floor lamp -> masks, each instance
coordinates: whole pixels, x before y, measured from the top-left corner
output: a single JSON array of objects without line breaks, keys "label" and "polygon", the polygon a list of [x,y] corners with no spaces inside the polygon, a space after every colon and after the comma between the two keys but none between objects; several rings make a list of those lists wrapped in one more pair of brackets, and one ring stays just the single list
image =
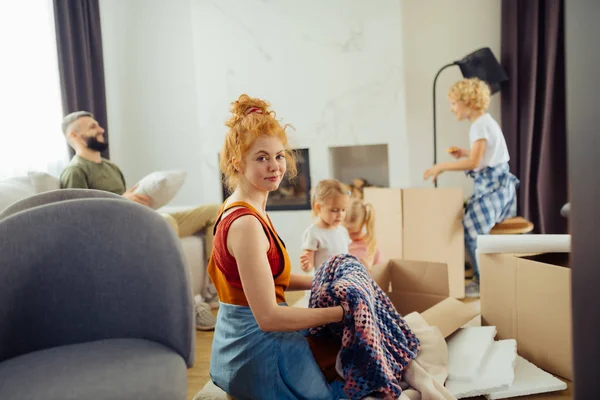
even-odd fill
[{"label": "floor lamp", "polygon": [[[476,77],[486,82],[490,87],[491,94],[498,92],[501,88],[503,83],[508,81],[508,77],[498,61],[492,52],[490,48],[486,47],[478,50],[466,56],[462,59],[445,65],[439,70],[435,76],[433,86],[433,138],[434,164],[437,164],[437,143],[436,120],[436,88],[437,80],[441,72],[448,67],[458,65],[464,78],[469,78]],[[434,183],[437,188],[437,179]]]}]

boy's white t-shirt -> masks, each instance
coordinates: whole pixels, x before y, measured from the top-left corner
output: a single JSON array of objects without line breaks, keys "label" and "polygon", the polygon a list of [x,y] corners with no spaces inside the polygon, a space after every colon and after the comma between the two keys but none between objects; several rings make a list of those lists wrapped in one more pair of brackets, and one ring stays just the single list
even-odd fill
[{"label": "boy's white t-shirt", "polygon": [[[321,228],[312,223],[304,232],[302,243],[302,250],[311,250],[315,252],[315,261],[314,265],[315,269],[335,255],[348,253],[350,243],[352,242],[347,230],[343,225],[333,229],[327,229]],[[314,269],[311,273],[314,274]]]},{"label": "boy's white t-shirt", "polygon": [[470,128],[469,135],[471,147],[475,141],[482,139],[486,139],[486,149],[480,163],[475,170],[479,170],[488,167],[493,167],[508,162],[510,158],[506,143],[501,129],[499,125],[489,113],[485,113],[473,122]]}]

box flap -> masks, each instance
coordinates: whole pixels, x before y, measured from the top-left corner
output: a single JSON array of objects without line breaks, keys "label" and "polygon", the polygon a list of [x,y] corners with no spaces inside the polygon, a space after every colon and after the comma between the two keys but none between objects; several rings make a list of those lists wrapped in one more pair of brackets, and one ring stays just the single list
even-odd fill
[{"label": "box flap", "polygon": [[538,253],[540,254],[524,255],[519,255],[519,257],[525,259],[545,264],[549,266],[554,266],[566,268],[570,268],[570,253]]},{"label": "box flap", "polygon": [[429,325],[438,327],[446,339],[447,337],[476,317],[480,313],[471,305],[465,304],[454,298],[447,298],[422,313],[422,317],[426,320]]},{"label": "box flap", "polygon": [[377,215],[385,215],[385,218],[375,218],[375,233],[379,248],[386,258],[403,258],[403,220],[402,195],[402,189],[396,188],[380,188],[368,187],[364,189],[363,197],[365,202],[371,203]]},{"label": "box flap", "polygon": [[389,271],[391,260],[390,261],[380,264],[375,265],[371,268],[370,273],[373,279],[380,287],[384,292],[388,292],[390,289],[390,275]]},{"label": "box flap", "polygon": [[[571,270],[565,267],[568,255],[555,255],[547,253],[533,256],[498,254],[480,254],[481,280],[481,308],[483,325],[497,326],[497,340],[510,339],[517,339],[519,354],[539,367],[551,373],[569,380],[573,380],[572,355],[571,309]],[[548,264],[542,261],[553,262]]]},{"label": "box flap", "polygon": [[461,188],[407,188],[402,191],[403,221],[403,259],[446,263],[448,267],[449,295],[456,298],[463,298],[465,294],[464,271],[465,252],[464,248],[464,231],[462,220],[464,213],[464,194]]},{"label": "box flap", "polygon": [[521,355],[537,366],[549,372],[567,379],[573,380],[572,355],[571,308],[571,270],[560,266],[547,264],[541,262],[518,258],[517,267],[517,339]]},{"label": "box flap", "polygon": [[438,295],[418,293],[405,293],[393,291],[386,293],[394,305],[397,311],[403,316],[413,312],[417,312],[421,313],[446,299],[448,297]]},{"label": "box flap", "polygon": [[517,339],[517,258],[511,255],[497,254],[480,254],[481,290],[480,296],[481,302],[482,324],[488,326],[497,326],[497,340],[513,339]]},{"label": "box flap", "polygon": [[449,293],[448,270],[447,265],[443,263],[420,261],[415,261],[394,259],[389,262],[389,275],[393,292],[430,294],[439,296],[448,297]]}]

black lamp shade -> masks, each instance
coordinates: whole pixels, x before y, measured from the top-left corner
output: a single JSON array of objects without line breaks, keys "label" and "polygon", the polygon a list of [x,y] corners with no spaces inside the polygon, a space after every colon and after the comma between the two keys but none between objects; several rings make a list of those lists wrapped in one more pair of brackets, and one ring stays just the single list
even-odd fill
[{"label": "black lamp shade", "polygon": [[460,67],[463,77],[468,78],[476,77],[486,82],[490,88],[491,94],[498,92],[504,82],[508,81],[508,77],[491,50],[487,47],[475,51],[455,63]]}]

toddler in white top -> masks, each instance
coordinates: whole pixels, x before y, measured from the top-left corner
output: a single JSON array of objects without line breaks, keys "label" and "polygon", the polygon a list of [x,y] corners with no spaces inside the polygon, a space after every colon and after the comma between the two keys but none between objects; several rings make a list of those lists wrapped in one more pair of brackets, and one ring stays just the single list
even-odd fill
[{"label": "toddler in white top", "polygon": [[342,224],[345,218],[346,211],[350,201],[350,192],[344,184],[334,179],[321,180],[315,188],[311,203],[313,214],[316,218],[315,222],[306,229],[303,235],[302,246],[301,267],[304,272],[314,275],[315,269],[334,256],[349,253],[349,247],[351,240],[347,230]]}]

